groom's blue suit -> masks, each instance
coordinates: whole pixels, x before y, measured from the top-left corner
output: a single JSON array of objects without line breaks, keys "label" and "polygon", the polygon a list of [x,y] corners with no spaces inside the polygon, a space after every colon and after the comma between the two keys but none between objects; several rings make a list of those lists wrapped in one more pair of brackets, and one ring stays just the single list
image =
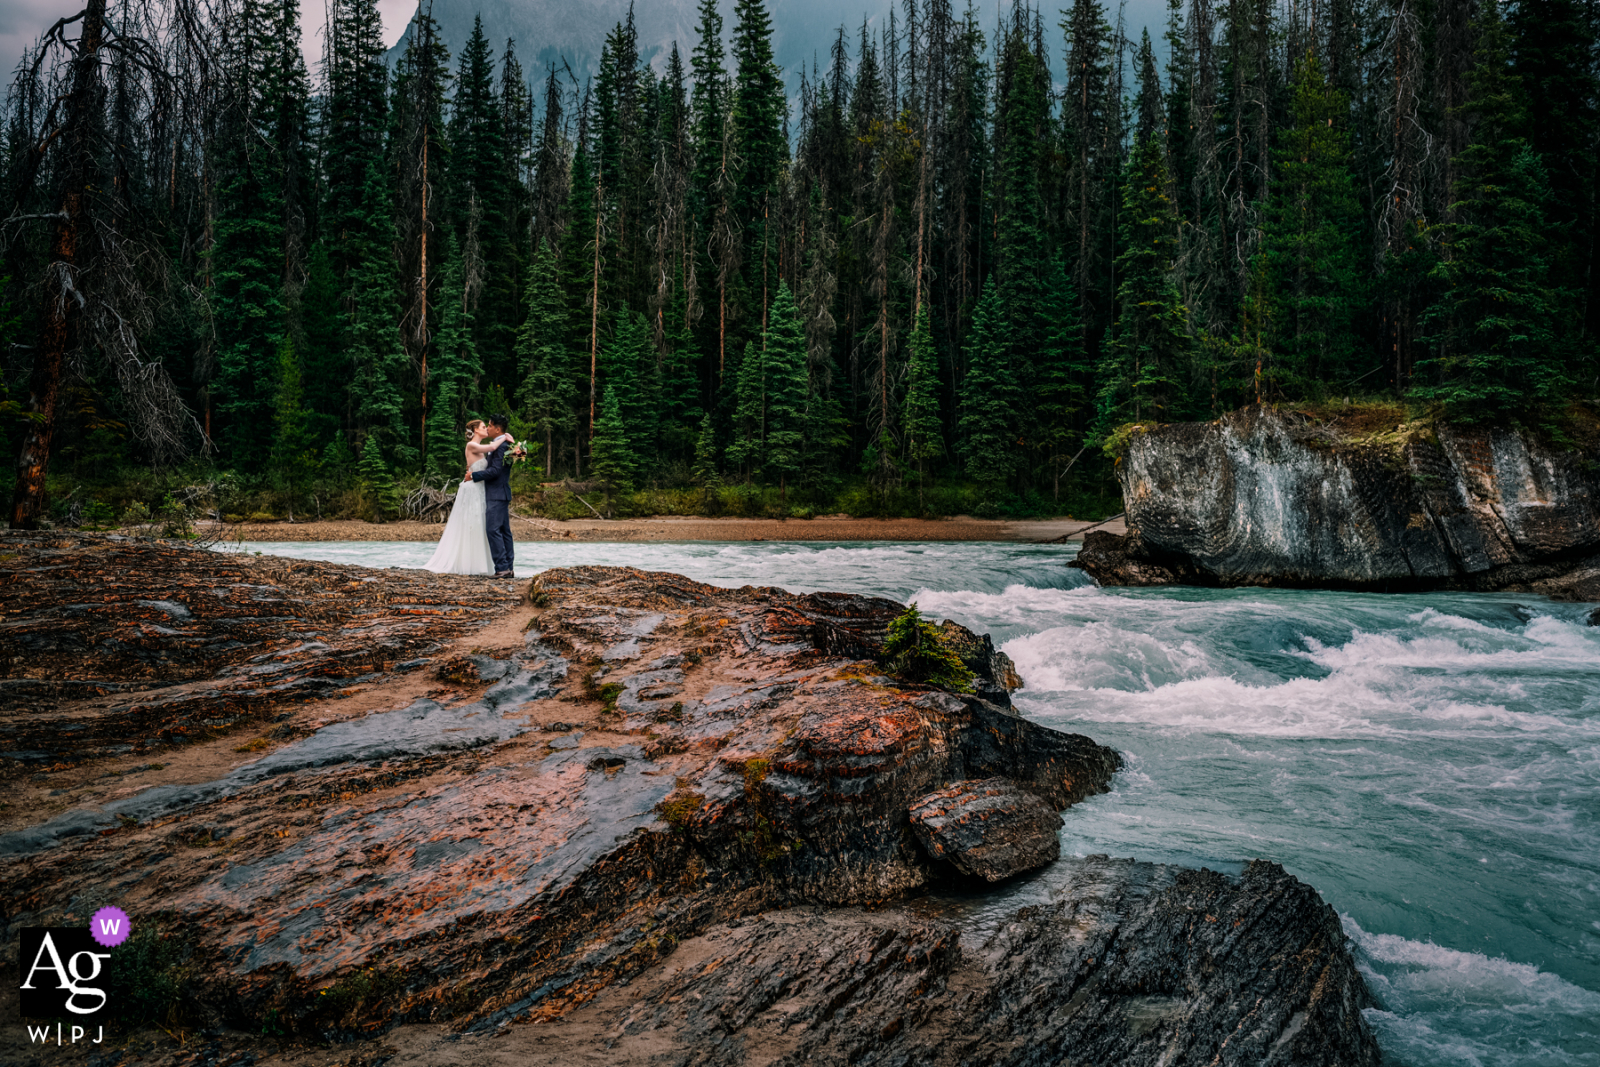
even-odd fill
[{"label": "groom's blue suit", "polygon": [[491,557],[497,573],[513,571],[514,561],[513,541],[509,523],[509,506],[511,498],[510,469],[504,460],[510,445],[507,441],[487,456],[487,464],[484,469],[472,472],[471,479],[485,484],[486,530]]}]

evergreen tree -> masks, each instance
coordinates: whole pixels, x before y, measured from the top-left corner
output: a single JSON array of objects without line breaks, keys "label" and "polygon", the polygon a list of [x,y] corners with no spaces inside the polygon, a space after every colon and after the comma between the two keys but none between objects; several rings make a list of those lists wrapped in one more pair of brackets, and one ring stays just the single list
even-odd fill
[{"label": "evergreen tree", "polygon": [[303,381],[309,421],[317,437],[326,437],[341,431],[346,425],[350,399],[349,386],[351,371],[348,348],[349,319],[343,300],[344,289],[336,275],[327,242],[319,241],[312,247],[306,279],[299,298],[300,335],[304,340],[296,350],[305,372]]},{"label": "evergreen tree", "polygon": [[732,51],[736,67],[731,103],[731,118],[737,163],[735,214],[744,234],[743,260],[746,265],[746,283],[753,294],[759,293],[759,303],[752,317],[765,324],[764,312],[779,278],[775,260],[781,239],[773,233],[777,205],[773,199],[787,154],[787,141],[783,129],[787,111],[782,79],[773,57],[771,22],[763,0],[736,0]]},{"label": "evergreen tree", "polygon": [[1193,128],[1195,118],[1192,108],[1194,88],[1194,57],[1186,39],[1186,28],[1181,14],[1183,0],[1168,0],[1168,19],[1163,37],[1168,51],[1166,70],[1168,80],[1165,98],[1164,135],[1176,203],[1181,218],[1192,223],[1195,217],[1194,183],[1197,169],[1196,134]]},{"label": "evergreen tree", "polygon": [[1017,470],[1019,457],[1018,409],[1023,396],[1014,378],[1005,339],[1003,313],[995,286],[991,283],[986,284],[974,315],[966,353],[968,370],[961,388],[961,454],[967,476],[1001,490]]},{"label": "evergreen tree", "polygon": [[648,327],[641,315],[634,313],[623,316],[613,337],[602,353],[601,374],[606,394],[615,399],[635,460],[634,476],[645,474],[646,457],[655,456],[659,409],[659,379]]},{"label": "evergreen tree", "polygon": [[348,483],[352,457],[349,447],[340,434],[329,439],[318,461],[318,473],[322,479],[339,489],[343,489]]},{"label": "evergreen tree", "polygon": [[715,0],[700,0],[697,43],[691,54],[693,89],[691,98],[693,167],[690,179],[689,197],[695,231],[699,238],[695,243],[697,256],[705,256],[708,279],[717,273],[709,257],[707,241],[715,231],[718,217],[727,211],[727,195],[732,185],[726,178],[727,156],[723,150],[730,91],[725,63],[726,59],[722,38],[723,22]]},{"label": "evergreen tree", "polygon": [[246,0],[232,41],[224,143],[228,149],[219,166],[222,178],[213,260],[212,310],[219,352],[215,395],[225,422],[224,441],[236,464],[251,472],[262,469],[270,453],[278,349],[285,325],[285,309],[281,298],[283,282],[283,215],[278,199],[277,161],[258,133],[268,107],[269,72],[274,54],[268,35],[270,13],[261,0]]},{"label": "evergreen tree", "polygon": [[433,341],[432,372],[430,378],[430,416],[427,427],[425,474],[431,478],[453,477],[461,473],[463,457],[464,409],[482,369],[473,335],[473,314],[467,307],[462,263],[452,234],[447,236],[439,294],[439,329]]},{"label": "evergreen tree", "polygon": [[373,206],[373,214],[364,225],[377,239],[369,242],[367,256],[354,274],[354,299],[349,354],[354,370],[350,388],[356,422],[367,431],[369,445],[380,438],[389,457],[403,467],[414,463],[417,451],[409,442],[403,419],[403,383],[408,363],[399,335],[398,268],[394,252],[394,227],[382,174],[376,165],[369,173],[366,201]]},{"label": "evergreen tree", "polygon": [[744,468],[747,477],[758,468],[764,445],[767,392],[765,353],[752,342],[747,342],[737,368],[736,401],[733,414],[733,439],[726,451],[726,457],[732,463]]},{"label": "evergreen tree", "polygon": [[372,187],[369,177],[376,170],[381,173],[388,112],[388,69],[385,61],[381,18],[374,0],[333,0],[329,13],[324,74],[327,86],[322,115],[324,204],[322,210],[323,232],[329,236],[332,266],[341,284],[349,285],[353,274],[367,258],[369,227],[378,221],[377,206],[369,198]]},{"label": "evergreen tree", "polygon": [[306,489],[316,468],[317,459],[314,449],[314,439],[308,430],[300,365],[292,342],[286,338],[280,342],[277,355],[275,406],[271,447],[271,468],[280,485],[288,491],[292,502]]},{"label": "evergreen tree", "polygon": [[459,239],[465,260],[464,273],[468,308],[474,312],[474,338],[491,379],[501,381],[511,378],[515,328],[520,318],[516,286],[519,273],[512,230],[511,187],[514,177],[512,156],[504,140],[505,127],[491,49],[479,15],[459,59],[450,122],[450,177]]},{"label": "evergreen tree", "polygon": [[1518,80],[1509,67],[1507,33],[1496,0],[1487,0],[1476,23],[1478,41],[1465,110],[1474,122],[1472,141],[1456,160],[1455,221],[1444,228],[1449,253],[1434,271],[1449,291],[1423,318],[1437,351],[1427,368],[1436,380],[1417,389],[1419,396],[1442,402],[1452,418],[1470,422],[1526,417],[1560,396],[1565,380],[1563,361],[1553,341],[1561,300],[1548,275],[1545,209],[1550,194],[1542,163],[1520,133],[1523,121]]},{"label": "evergreen tree", "polygon": [[1277,391],[1299,396],[1314,395],[1326,378],[1348,378],[1355,342],[1353,319],[1361,300],[1357,243],[1360,228],[1359,207],[1349,169],[1348,108],[1343,96],[1327,87],[1318,59],[1310,53],[1297,65],[1293,102],[1294,125],[1288,130],[1275,154],[1274,193],[1264,240],[1274,304],[1271,317],[1272,348],[1279,367],[1273,374]]},{"label": "evergreen tree", "polygon": [[732,54],[737,65],[731,103],[737,148],[741,166],[739,188],[743,216],[751,230],[757,229],[766,200],[778,181],[787,150],[781,127],[786,108],[782,79],[773,57],[771,20],[763,0],[736,0]]},{"label": "evergreen tree", "polygon": [[1101,0],[1074,0],[1061,25],[1066,37],[1067,60],[1062,119],[1062,152],[1065,160],[1063,245],[1072,268],[1071,280],[1080,302],[1081,316],[1089,337],[1098,337],[1111,305],[1110,270],[1115,232],[1111,220],[1122,138],[1120,123],[1121,86],[1113,84],[1112,35]]},{"label": "evergreen tree", "polygon": [[450,81],[448,52],[439,35],[439,27],[421,6],[408,27],[405,51],[397,64],[392,98],[390,152],[395,168],[394,208],[399,239],[398,250],[402,276],[417,281],[405,291],[403,337],[410,355],[420,366],[420,384],[424,397],[423,418],[428,437],[437,390],[431,381],[430,348],[439,317],[440,270],[447,257],[441,235],[449,230],[441,225],[449,197],[441,197],[449,156],[444,117]]},{"label": "evergreen tree", "polygon": [[569,433],[578,426],[574,406],[577,396],[577,380],[570,348],[567,299],[561,288],[560,263],[553,249],[543,244],[535,255],[525,301],[529,313],[518,334],[517,357],[524,381],[517,400],[545,441],[547,477],[553,477],[556,434]]},{"label": "evergreen tree", "polygon": [[586,385],[580,398],[580,408],[585,411],[579,427],[586,437],[593,435],[599,397],[598,374],[599,337],[604,323],[601,296],[601,273],[597,268],[602,243],[596,199],[595,177],[591,165],[585,106],[580,116],[577,141],[574,151],[569,197],[565,212],[567,227],[561,247],[561,265],[569,316],[569,344]]},{"label": "evergreen tree", "polygon": [[910,338],[906,394],[901,410],[908,458],[919,467],[924,483],[928,478],[928,464],[944,455],[942,421],[940,413],[938,364],[930,328],[928,307],[925,302],[917,313]]},{"label": "evergreen tree", "polygon": [[1045,318],[1044,284],[1049,264],[1045,236],[1040,225],[1044,212],[1038,185],[1040,146],[1047,141],[1046,74],[1030,46],[1025,33],[1015,27],[1006,44],[1000,112],[997,118],[1002,143],[999,176],[1002,188],[995,256],[995,289],[1005,322],[1002,332],[1010,351],[1014,382],[1025,397],[1034,397],[1035,361],[1042,354],[1051,325]]},{"label": "evergreen tree", "polygon": [[359,465],[359,473],[365,490],[368,494],[373,515],[379,523],[398,514],[400,501],[398,491],[375,434],[369,434],[364,445]]},{"label": "evergreen tree", "polygon": [[1160,78],[1149,33],[1147,29],[1141,31],[1141,40],[1135,60],[1138,70],[1138,90],[1135,102],[1134,140],[1156,137],[1165,145],[1166,118],[1164,103],[1160,89]]},{"label": "evergreen tree", "polygon": [[637,457],[632,449],[616,391],[608,386],[605,391],[591,446],[591,476],[606,487],[607,493],[629,491],[633,485]]},{"label": "evergreen tree", "polygon": [[1102,359],[1095,436],[1105,436],[1120,423],[1140,419],[1171,420],[1182,397],[1181,388],[1191,348],[1186,313],[1171,279],[1177,243],[1177,221],[1161,146],[1154,136],[1137,143],[1129,160],[1122,201],[1122,251],[1116,262],[1119,279],[1115,331]]},{"label": "evergreen tree", "polygon": [[717,442],[714,424],[710,412],[706,412],[701,418],[695,448],[695,454],[692,476],[698,484],[708,487],[716,485],[720,480]]},{"label": "evergreen tree", "polygon": [[1091,369],[1088,363],[1082,324],[1078,316],[1078,301],[1060,261],[1052,259],[1046,279],[1041,314],[1049,326],[1042,349],[1036,358],[1034,413],[1034,426],[1030,436],[1052,477],[1054,497],[1059,499],[1060,479],[1070,465],[1083,438]]},{"label": "evergreen tree", "polygon": [[246,470],[259,470],[268,457],[273,410],[276,355],[284,330],[285,309],[282,300],[282,218],[266,174],[263,153],[255,150],[250,135],[240,132],[235,171],[224,190],[225,207],[218,220],[213,305],[219,353],[216,392],[220,412],[227,418],[224,441],[233,460]]},{"label": "evergreen tree", "polygon": [[663,449],[669,455],[692,458],[702,416],[698,375],[699,355],[689,323],[689,294],[680,272],[675,288],[673,301],[667,311],[663,342],[665,350],[661,357],[660,412],[660,430]]},{"label": "evergreen tree", "polygon": [[806,340],[788,284],[781,281],[770,312],[765,357],[765,437],[759,463],[766,477],[777,477],[780,487],[780,499],[786,502],[787,483],[802,471],[808,420],[807,413],[809,387]]},{"label": "evergreen tree", "polygon": [[1508,8],[1509,53],[1527,114],[1537,118],[1526,124],[1526,136],[1549,177],[1550,195],[1547,211],[1552,273],[1586,289],[1590,334],[1600,325],[1600,276],[1597,258],[1594,177],[1600,164],[1600,66],[1596,62],[1599,28],[1594,5],[1584,0],[1519,0]]}]

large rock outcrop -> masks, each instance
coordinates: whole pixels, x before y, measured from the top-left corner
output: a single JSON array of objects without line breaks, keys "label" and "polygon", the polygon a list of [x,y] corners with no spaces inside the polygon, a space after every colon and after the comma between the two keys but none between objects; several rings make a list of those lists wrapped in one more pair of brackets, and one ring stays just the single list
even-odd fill
[{"label": "large rock outcrop", "polygon": [[[107,902],[135,917],[138,973],[107,972],[115,996],[168,988],[173,1011],[205,1035],[208,1063],[306,1041],[360,1043],[347,1062],[381,1062],[399,1044],[428,1045],[419,1062],[478,1062],[455,1038],[524,1033],[521,1062],[968,1062],[1258,1063],[1263,1052],[1304,1064],[1377,1063],[1360,1011],[1367,999],[1333,915],[1312,890],[1267,863],[1236,877],[1114,861],[1073,861],[1050,908],[1020,908],[997,930],[939,912],[938,893],[975,893],[961,865],[919,841],[911,811],[941,791],[1005,793],[1031,826],[957,845],[992,849],[996,877],[1050,860],[1039,826],[1104,789],[1120,763],[1114,750],[1021,720],[1005,695],[1017,680],[984,637],[965,637],[988,685],[976,694],[896,684],[874,662],[886,624],[903,606],[872,597],[716,587],[626,568],[572,568],[543,573],[518,601],[445,582],[424,599],[415,574],[222,558],[203,552],[64,538],[43,546],[16,536],[0,561],[11,632],[33,635],[84,614],[83,568],[113,553],[128,586],[167,591],[195,615],[225,601],[217,628],[252,640],[206,644],[208,662],[156,632],[138,657],[141,714],[129,714],[124,693],[60,700],[42,713],[52,723],[112,721],[133,751],[105,746],[101,729],[80,730],[48,766],[22,756],[0,764],[0,931],[14,947],[18,927],[78,924]],[[375,639],[411,658],[370,669],[334,690],[285,684],[316,673],[299,630],[336,652]],[[206,670],[241,708],[210,737],[152,737],[201,691]],[[52,646],[52,670],[122,684],[88,640]],[[616,1052],[586,1019],[611,1011],[630,1044]],[[321,613],[322,589],[359,589],[365,600]],[[693,965],[708,938],[728,942],[717,968]],[[425,599],[464,607],[402,625]],[[34,712],[11,708],[4,721],[32,740]],[[253,603],[270,605],[274,624],[249,614]],[[164,655],[181,684],[162,686]],[[143,763],[159,739],[167,763]],[[114,610],[98,632],[120,633]]]},{"label": "large rock outcrop", "polygon": [[1527,589],[1581,600],[1593,595],[1600,559],[1600,478],[1593,455],[1554,449],[1520,430],[1397,425],[1386,432],[1353,436],[1299,413],[1257,406],[1244,409],[1210,423],[1163,425],[1132,433],[1118,467],[1130,531],[1126,539],[1091,535],[1076,563],[1105,585],[1167,584],[1318,586],[1397,591],[1440,588]]}]

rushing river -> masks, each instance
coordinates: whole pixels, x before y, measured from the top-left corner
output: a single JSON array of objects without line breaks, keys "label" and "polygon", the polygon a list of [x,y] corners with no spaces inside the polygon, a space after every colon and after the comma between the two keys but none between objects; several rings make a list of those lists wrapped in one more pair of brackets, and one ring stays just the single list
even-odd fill
[{"label": "rushing river", "polygon": [[[918,601],[925,613],[991,633],[1015,662],[1027,685],[1015,698],[1025,716],[1118,747],[1127,761],[1111,792],[1067,812],[1063,840],[1067,853],[1126,856],[1234,871],[1253,856],[1275,860],[1315,887],[1341,913],[1379,1007],[1368,1012],[1389,1063],[1415,1067],[1600,1065],[1600,628],[1584,625],[1588,608],[1520,595],[1386,595],[1266,590],[1101,590],[1066,565],[1075,548],[1005,544],[654,544],[518,545],[520,576],[558,565],[604,563],[670,571],[715,584],[854,591]],[[248,550],[377,566],[420,566],[432,544],[252,544]],[[1001,907],[1052,891],[1048,872],[1011,888]]]}]

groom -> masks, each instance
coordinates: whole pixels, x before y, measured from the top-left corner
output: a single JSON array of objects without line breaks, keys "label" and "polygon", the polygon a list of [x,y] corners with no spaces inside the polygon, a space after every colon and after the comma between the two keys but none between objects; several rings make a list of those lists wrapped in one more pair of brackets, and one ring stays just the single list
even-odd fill
[{"label": "groom", "polygon": [[[507,461],[511,442],[503,442],[496,450],[488,455],[486,468],[471,473],[471,479],[485,484],[486,532],[497,579],[514,577],[513,541],[509,521],[509,507],[511,499],[510,468]],[[491,438],[505,433],[511,418],[506,415],[493,415],[487,418],[487,430]]]}]

